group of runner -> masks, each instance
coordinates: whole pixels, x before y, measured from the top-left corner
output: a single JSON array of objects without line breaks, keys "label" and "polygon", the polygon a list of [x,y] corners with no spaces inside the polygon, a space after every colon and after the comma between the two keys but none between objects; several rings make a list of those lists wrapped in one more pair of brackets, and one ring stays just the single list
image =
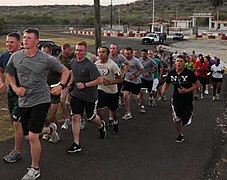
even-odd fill
[{"label": "group of runner", "polygon": [[[24,49],[20,50],[20,36],[16,33],[7,34],[6,43],[8,51],[0,55],[0,91],[5,94],[7,90],[6,78],[9,84],[8,97],[9,110],[13,120],[15,135],[15,146],[13,150],[3,158],[6,162],[15,162],[22,158],[21,149],[24,136],[29,140],[31,149],[32,162],[30,168],[21,180],[35,179],[40,176],[39,160],[40,160],[41,145],[39,139],[39,134],[44,134],[42,138],[50,141],[48,142],[58,143],[60,138],[57,132],[58,123],[56,114],[60,103],[61,107],[61,114],[64,121],[61,129],[67,129],[72,125],[73,140],[72,144],[65,150],[69,153],[75,153],[81,151],[80,140],[80,130],[84,128],[85,117],[96,125],[100,138],[105,139],[107,132],[106,126],[112,127],[113,134],[117,134],[119,130],[119,119],[117,111],[120,106],[124,105],[125,111],[122,119],[127,120],[134,118],[130,106],[130,101],[134,101],[139,104],[140,109],[139,113],[145,113],[148,106],[156,107],[159,100],[167,101],[166,92],[170,84],[174,84],[174,91],[171,103],[173,118],[178,134],[175,142],[180,143],[184,142],[183,130],[183,126],[190,124],[192,119],[193,103],[193,97],[198,100],[198,93],[201,92],[201,100],[208,94],[210,79],[212,83],[213,93],[213,100],[219,100],[224,70],[219,58],[212,60],[210,56],[204,56],[201,54],[188,56],[185,52],[181,55],[176,52],[167,56],[160,46],[155,50],[142,49],[138,55],[138,50],[134,50],[129,47],[122,49],[118,49],[118,44],[111,44],[110,47],[99,47],[97,51],[97,56],[88,52],[87,44],[84,40],[75,45],[75,52],[73,52],[72,47],[67,43],[62,46],[62,52],[58,58],[53,57],[51,47],[47,45],[42,47],[41,51],[36,48],[39,41],[39,31],[35,29],[25,29],[23,36],[23,41]],[[109,119],[105,122],[104,109],[109,108],[108,115]],[[49,114],[47,119],[48,110]]]}]

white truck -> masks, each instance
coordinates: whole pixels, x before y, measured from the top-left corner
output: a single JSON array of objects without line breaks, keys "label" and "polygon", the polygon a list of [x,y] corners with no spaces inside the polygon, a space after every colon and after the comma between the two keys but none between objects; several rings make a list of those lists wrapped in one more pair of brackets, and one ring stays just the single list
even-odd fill
[{"label": "white truck", "polygon": [[160,42],[160,38],[158,34],[156,33],[149,33],[144,37],[142,39],[142,44],[151,44],[151,45],[155,43]]}]

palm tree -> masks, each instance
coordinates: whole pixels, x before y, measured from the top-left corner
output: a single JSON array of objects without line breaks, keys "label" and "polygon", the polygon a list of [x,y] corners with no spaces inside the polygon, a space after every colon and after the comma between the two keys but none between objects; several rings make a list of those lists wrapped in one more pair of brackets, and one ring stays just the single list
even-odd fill
[{"label": "palm tree", "polygon": [[[215,10],[216,8],[217,14],[217,21],[219,21],[219,14],[221,6],[224,4],[224,0],[209,0],[210,5],[213,6],[214,6]],[[218,30],[218,27],[217,28]]]}]

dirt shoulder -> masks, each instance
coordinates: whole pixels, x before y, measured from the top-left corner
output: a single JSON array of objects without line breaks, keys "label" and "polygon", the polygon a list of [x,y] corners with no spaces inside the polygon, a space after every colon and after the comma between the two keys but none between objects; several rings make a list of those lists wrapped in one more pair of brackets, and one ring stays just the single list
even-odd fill
[{"label": "dirt shoulder", "polygon": [[217,40],[189,40],[185,41],[182,41],[170,44],[169,46],[164,46],[167,50],[171,52],[175,52],[176,50],[180,53],[183,53],[181,52],[186,51],[189,55],[192,54],[192,51],[195,51],[197,55],[198,54],[201,53],[205,55],[209,55],[208,54],[212,57],[216,56],[220,58],[221,60],[226,66],[227,68],[227,53],[226,55],[227,49],[227,41]]}]

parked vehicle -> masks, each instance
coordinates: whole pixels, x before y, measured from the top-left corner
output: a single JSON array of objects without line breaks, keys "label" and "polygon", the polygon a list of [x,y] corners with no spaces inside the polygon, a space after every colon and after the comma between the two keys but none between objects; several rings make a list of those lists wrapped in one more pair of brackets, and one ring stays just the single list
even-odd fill
[{"label": "parked vehicle", "polygon": [[50,45],[52,48],[52,55],[59,55],[61,52],[61,46],[56,45],[52,40],[44,39],[40,39],[39,44],[37,46],[39,50],[40,48],[41,50],[42,46],[46,45]]},{"label": "parked vehicle", "polygon": [[159,35],[156,33],[149,33],[144,37],[142,39],[142,44],[151,44],[151,45],[160,41]]},{"label": "parked vehicle", "polygon": [[180,33],[175,33],[173,37],[173,40],[178,40],[183,41],[184,37],[184,34]]}]

